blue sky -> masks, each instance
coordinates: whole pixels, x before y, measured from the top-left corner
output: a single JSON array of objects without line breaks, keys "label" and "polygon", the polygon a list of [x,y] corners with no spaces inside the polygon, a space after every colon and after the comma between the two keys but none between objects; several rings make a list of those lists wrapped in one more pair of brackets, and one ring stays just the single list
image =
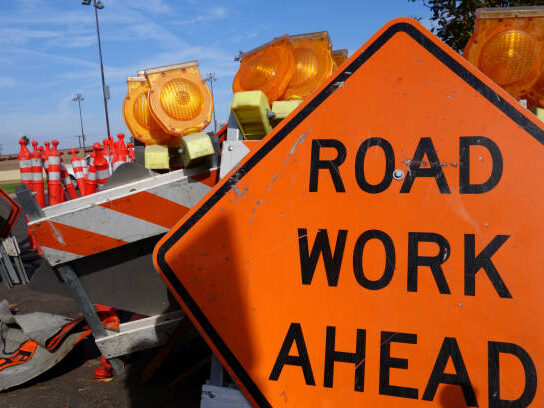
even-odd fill
[{"label": "blue sky", "polygon": [[[407,0],[308,1],[304,0],[279,1],[270,3],[247,0],[220,1],[214,0],[103,0],[105,8],[99,11],[99,15],[106,80],[110,88],[109,113],[112,133],[129,133],[122,118],[121,110],[126,91],[126,76],[134,76],[137,70],[198,59],[202,74],[215,71],[218,80],[214,85],[217,121],[225,121],[228,115],[232,80],[239,65],[232,59],[240,51],[247,51],[277,36],[328,30],[335,49],[347,48],[351,54],[388,20],[403,16],[428,18],[429,12],[420,2],[412,3]],[[82,104],[84,127],[89,142],[102,140],[106,135],[93,7],[82,6],[80,0],[0,0],[0,139],[4,154],[17,152],[17,139],[24,135],[41,142],[57,138],[64,148],[77,146],[80,131],[77,104],[71,100],[77,92],[82,92],[85,99]]]}]

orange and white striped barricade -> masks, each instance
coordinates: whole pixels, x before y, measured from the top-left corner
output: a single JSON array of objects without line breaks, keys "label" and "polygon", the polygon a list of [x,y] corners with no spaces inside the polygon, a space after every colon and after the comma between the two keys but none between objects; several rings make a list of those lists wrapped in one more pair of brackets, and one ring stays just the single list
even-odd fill
[{"label": "orange and white striped barricade", "polygon": [[133,143],[130,143],[127,145],[128,149],[128,156],[129,162],[134,162],[135,156],[134,148],[133,147]]},{"label": "orange and white striped barricade", "polygon": [[85,196],[87,196],[95,193],[96,191],[97,184],[96,179],[96,173],[94,165],[94,158],[95,154],[93,151],[90,156],[89,165],[87,169],[88,169],[85,180]]},{"label": "orange and white striped barricade", "polygon": [[33,190],[35,193],[35,198],[42,209],[45,205],[44,185],[43,176],[43,171],[41,155],[38,149],[38,142],[34,140],[32,143],[33,147],[33,151],[30,156],[31,156],[32,168],[32,176]]},{"label": "orange and white striped barricade", "polygon": [[195,205],[216,184],[218,177],[218,168],[196,168],[182,169],[132,182],[59,204],[53,207],[46,207],[42,218],[29,221],[30,228],[49,263],[53,266],[73,261],[116,248],[165,233]]},{"label": "orange and white striped barricade", "polygon": [[32,174],[32,165],[31,154],[26,145],[25,140],[21,138],[19,141],[20,146],[20,151],[18,155],[20,174],[21,183],[27,186],[32,192],[34,189]]},{"label": "orange and white striped barricade", "polygon": [[71,178],[65,165],[61,159],[61,179],[64,187],[70,199],[75,199],[79,197],[73,184]]},{"label": "orange and white striped barricade", "polygon": [[60,155],[57,149],[59,143],[56,139],[51,142],[53,146],[50,150],[49,157],[49,172],[48,179],[49,201],[50,206],[58,204],[64,201],[64,191],[62,186],[61,177],[61,160]]},{"label": "orange and white striped barricade", "polygon": [[74,147],[71,151],[72,154],[71,159],[74,174],[81,196],[84,196],[85,184],[85,171],[86,163],[85,159],[82,159],[77,156],[77,151]]},{"label": "orange and white striped barricade", "polygon": [[96,183],[99,190],[108,180],[110,175],[109,170],[109,166],[106,158],[100,149],[102,149],[99,143],[95,143],[93,146],[94,150],[94,166],[96,173]]}]

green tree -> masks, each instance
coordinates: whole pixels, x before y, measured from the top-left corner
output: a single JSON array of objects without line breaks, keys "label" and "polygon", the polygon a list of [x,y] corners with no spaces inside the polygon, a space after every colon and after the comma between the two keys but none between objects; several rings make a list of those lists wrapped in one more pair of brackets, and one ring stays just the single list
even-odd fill
[{"label": "green tree", "polygon": [[440,38],[451,47],[458,52],[463,50],[474,29],[475,14],[476,8],[528,6],[544,5],[544,0],[408,0],[412,2],[421,2],[431,10],[432,31]]}]

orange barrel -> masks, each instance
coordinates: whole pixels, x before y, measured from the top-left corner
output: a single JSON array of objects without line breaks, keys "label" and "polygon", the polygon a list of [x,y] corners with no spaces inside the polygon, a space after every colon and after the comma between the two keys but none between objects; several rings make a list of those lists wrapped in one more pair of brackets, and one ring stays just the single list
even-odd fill
[{"label": "orange barrel", "polygon": [[25,140],[21,138],[19,141],[20,146],[20,151],[18,155],[19,166],[20,170],[20,175],[21,183],[25,185],[32,191],[34,191],[34,186],[32,180],[32,165],[31,154],[26,145]]},{"label": "orange barrel", "polygon": [[44,154],[47,159],[46,162],[44,159],[44,168],[47,175],[49,174],[49,155],[51,151],[50,146],[50,142],[44,142],[45,147],[45,151]]},{"label": "orange barrel", "polygon": [[128,154],[129,162],[134,162],[135,157],[135,153],[133,147],[133,143],[129,143],[128,146]]},{"label": "orange barrel", "polygon": [[71,160],[73,168],[74,174],[81,196],[84,196],[85,184],[85,170],[86,164],[85,159],[78,158],[75,147],[71,151],[72,155]]},{"label": "orange barrel", "polygon": [[49,201],[49,205],[55,205],[60,203],[64,201],[64,191],[62,187],[61,176],[61,162],[60,155],[57,149],[59,143],[56,139],[51,142],[53,146],[50,150],[49,156],[49,172],[48,179]]},{"label": "orange barrel", "polygon": [[32,176],[33,190],[35,193],[35,198],[42,209],[45,205],[44,185],[43,180],[43,171],[41,155],[38,149],[38,141],[32,141],[33,151],[30,156],[32,164]]},{"label": "orange barrel", "polygon": [[61,179],[64,187],[70,199],[74,199],[78,198],[78,196],[69,174],[63,162],[61,160]]},{"label": "orange barrel", "polygon": [[94,165],[94,159],[95,153],[93,152],[90,156],[90,162],[88,168],[88,170],[85,181],[85,196],[92,194],[96,192],[96,173]]},{"label": "orange barrel", "polygon": [[109,170],[109,165],[104,155],[101,150],[102,150],[101,146],[98,142],[93,145],[94,151],[94,166],[96,173],[96,181],[99,188],[108,180],[110,175]]}]

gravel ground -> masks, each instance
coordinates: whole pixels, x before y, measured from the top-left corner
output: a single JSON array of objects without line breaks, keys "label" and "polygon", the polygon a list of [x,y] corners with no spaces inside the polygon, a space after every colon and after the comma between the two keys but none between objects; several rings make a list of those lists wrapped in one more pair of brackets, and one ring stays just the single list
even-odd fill
[{"label": "gravel ground", "polygon": [[[124,375],[107,382],[101,382],[94,379],[93,373],[98,364],[99,352],[91,338],[77,345],[64,360],[48,372],[20,387],[0,393],[0,407],[5,408],[90,408],[129,407],[133,408],[156,407],[174,407],[178,408],[199,407],[200,389],[208,376],[209,370],[208,364],[193,372],[180,382],[170,385],[172,381],[182,373],[187,372],[199,362],[209,356],[209,350],[201,338],[197,336],[183,342],[172,352],[155,377],[144,385],[139,384],[140,375],[158,349],[154,349],[136,353],[127,357]],[[9,303],[17,305],[18,313],[47,312],[73,317],[78,314],[77,307],[71,299],[30,290],[24,287],[8,289],[0,283],[0,300],[8,299]]]}]

